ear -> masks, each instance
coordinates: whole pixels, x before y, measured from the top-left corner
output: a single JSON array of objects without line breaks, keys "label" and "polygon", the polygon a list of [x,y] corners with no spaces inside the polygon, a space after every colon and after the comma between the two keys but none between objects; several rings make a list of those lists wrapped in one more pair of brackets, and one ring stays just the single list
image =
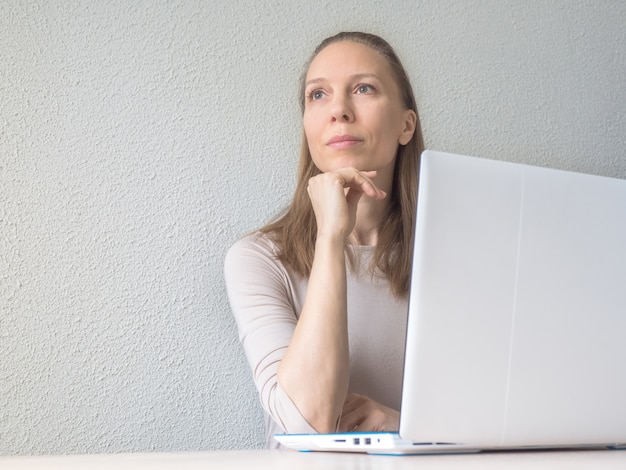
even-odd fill
[{"label": "ear", "polygon": [[412,110],[409,109],[405,111],[404,127],[399,137],[399,144],[406,145],[411,139],[416,129],[417,117],[416,113]]}]

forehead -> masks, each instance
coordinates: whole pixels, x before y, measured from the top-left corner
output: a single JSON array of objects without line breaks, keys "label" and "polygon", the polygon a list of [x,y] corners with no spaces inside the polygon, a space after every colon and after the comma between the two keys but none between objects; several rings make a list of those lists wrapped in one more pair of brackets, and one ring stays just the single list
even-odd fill
[{"label": "forehead", "polygon": [[331,44],[324,48],[315,56],[308,69],[306,77],[307,81],[313,79],[331,79],[342,76],[369,73],[376,74],[382,79],[391,79],[391,71],[386,59],[379,53],[366,45],[350,41],[340,41]]}]

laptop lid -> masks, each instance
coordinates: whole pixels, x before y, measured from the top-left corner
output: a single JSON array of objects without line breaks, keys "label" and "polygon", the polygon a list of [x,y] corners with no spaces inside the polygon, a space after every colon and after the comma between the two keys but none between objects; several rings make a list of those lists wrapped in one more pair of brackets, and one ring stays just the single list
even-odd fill
[{"label": "laptop lid", "polygon": [[605,444],[626,442],[626,374],[623,369],[626,350],[626,180],[617,179],[431,151],[422,155],[402,402],[400,434],[404,440],[468,443],[488,448],[497,447]]}]

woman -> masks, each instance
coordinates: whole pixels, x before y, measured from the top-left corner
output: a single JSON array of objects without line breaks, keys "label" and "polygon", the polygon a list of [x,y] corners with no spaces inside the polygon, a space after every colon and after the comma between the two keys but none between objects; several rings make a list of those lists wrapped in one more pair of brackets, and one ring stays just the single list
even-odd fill
[{"label": "woman", "polygon": [[301,85],[304,134],[297,186],[293,200],[282,217],[234,244],[226,257],[225,272],[228,294],[239,332],[267,418],[268,447],[277,446],[271,437],[276,432],[303,433],[346,431],[393,431],[398,429],[406,316],[419,159],[423,144],[415,100],[406,73],[391,47],[380,37],[363,33],[342,33],[324,40],[314,52]]}]

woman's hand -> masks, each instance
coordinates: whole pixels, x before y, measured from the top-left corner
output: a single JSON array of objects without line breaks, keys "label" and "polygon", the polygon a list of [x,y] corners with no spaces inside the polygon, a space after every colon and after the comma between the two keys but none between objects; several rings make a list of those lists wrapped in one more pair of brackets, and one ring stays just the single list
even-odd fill
[{"label": "woman's hand", "polygon": [[376,175],[376,171],[360,171],[353,168],[346,168],[335,171],[319,174],[309,180],[308,193],[315,213],[318,229],[318,237],[326,235],[343,237],[341,241],[345,241],[354,228],[356,217],[356,208],[361,197],[365,195],[374,199],[382,199],[386,197],[386,193],[377,187],[372,180]]},{"label": "woman's hand", "polygon": [[381,404],[371,399],[366,396],[352,393],[347,396],[343,409],[341,418],[338,428],[338,432],[395,432],[399,430],[399,412]]}]

